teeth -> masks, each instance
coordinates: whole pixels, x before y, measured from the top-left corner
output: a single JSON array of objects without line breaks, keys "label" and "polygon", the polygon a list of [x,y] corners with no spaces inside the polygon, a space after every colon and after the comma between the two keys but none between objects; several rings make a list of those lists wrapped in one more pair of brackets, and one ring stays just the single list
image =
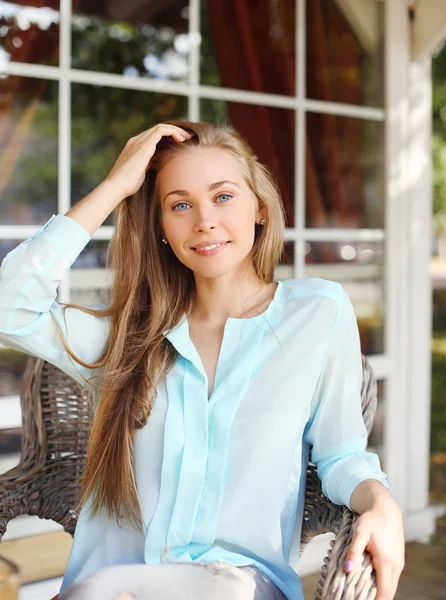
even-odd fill
[{"label": "teeth", "polygon": [[214,245],[202,247],[200,248],[197,249],[199,250],[210,250],[215,248],[221,245],[222,244],[214,244]]}]

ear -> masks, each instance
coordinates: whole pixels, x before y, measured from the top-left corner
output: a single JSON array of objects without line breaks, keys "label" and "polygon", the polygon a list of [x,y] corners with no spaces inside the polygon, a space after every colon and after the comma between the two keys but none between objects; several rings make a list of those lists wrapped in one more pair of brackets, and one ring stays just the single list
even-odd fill
[{"label": "ear", "polygon": [[[261,208],[257,208],[255,222],[258,223],[263,219],[267,220],[266,219],[266,212],[265,207]],[[259,205],[259,200],[258,203]]]}]

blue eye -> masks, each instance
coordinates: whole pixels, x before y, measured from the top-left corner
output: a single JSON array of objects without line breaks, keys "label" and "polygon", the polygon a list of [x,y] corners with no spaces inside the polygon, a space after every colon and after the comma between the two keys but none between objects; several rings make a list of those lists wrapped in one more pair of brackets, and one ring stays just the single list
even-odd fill
[{"label": "blue eye", "polygon": [[[177,204],[172,207],[172,210],[176,210],[177,208],[178,207],[182,205],[186,206],[189,204],[185,202],[182,202]],[[217,196],[217,199],[225,196],[229,199],[233,198],[232,197],[232,195],[224,193],[225,194],[219,194],[221,195]],[[183,210],[179,210],[176,212],[184,212]],[[223,203],[226,202],[225,200]]]},{"label": "blue eye", "polygon": [[[174,210],[179,206],[188,204],[183,202],[181,203],[180,203],[172,207],[173,211]],[[182,211],[177,211],[180,212],[184,212]]]},{"label": "blue eye", "polygon": [[228,194],[221,194],[216,198],[219,198],[223,196],[227,196],[228,198],[232,198],[232,196]]}]

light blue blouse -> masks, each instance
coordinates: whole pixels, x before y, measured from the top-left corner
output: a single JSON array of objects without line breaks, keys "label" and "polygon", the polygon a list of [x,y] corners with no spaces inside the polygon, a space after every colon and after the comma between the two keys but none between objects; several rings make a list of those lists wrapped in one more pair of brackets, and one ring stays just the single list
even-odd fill
[{"label": "light blue blouse", "polygon": [[[104,566],[127,563],[194,562],[226,561],[235,565],[253,565],[269,576],[290,600],[303,600],[302,584],[297,574],[308,451],[312,444],[312,462],[317,466],[323,492],[336,504],[349,506],[354,487],[367,478],[377,479],[390,489],[376,453],[367,452],[367,432],[362,418],[360,396],[362,377],[361,351],[357,322],[350,299],[340,283],[319,278],[280,280],[274,297],[264,313],[249,319],[227,318],[212,393],[208,402],[208,383],[201,359],[190,337],[186,315],[172,330],[163,332],[179,353],[174,367],[160,387],[148,424],[135,433],[135,467],[144,527],[144,533],[104,515],[89,520],[89,502],[80,514],[61,590]],[[59,341],[50,318],[52,312],[75,353],[88,362],[94,361],[106,347],[110,319],[90,316],[75,309],[67,309],[67,330],[57,298],[57,287],[92,236],[70,216],[55,215],[34,235],[20,244],[7,255],[0,266],[0,343],[51,362],[81,384],[92,372],[72,362]]]}]

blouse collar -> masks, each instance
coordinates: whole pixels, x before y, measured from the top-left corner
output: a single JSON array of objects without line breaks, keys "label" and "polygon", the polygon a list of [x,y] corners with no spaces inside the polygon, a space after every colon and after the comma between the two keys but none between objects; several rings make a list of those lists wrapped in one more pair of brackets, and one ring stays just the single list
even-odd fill
[{"label": "blouse collar", "polygon": [[[197,365],[202,365],[200,357],[190,337],[189,324],[186,313],[183,314],[179,321],[173,328],[164,330],[163,334],[172,344],[182,356],[190,360]],[[225,324],[224,335],[229,331],[236,333],[240,332],[246,324],[251,324],[256,325],[262,322],[265,318],[269,318],[281,300],[283,287],[283,283],[280,279],[275,294],[265,311],[260,314],[253,317],[243,318],[228,317]]]}]

